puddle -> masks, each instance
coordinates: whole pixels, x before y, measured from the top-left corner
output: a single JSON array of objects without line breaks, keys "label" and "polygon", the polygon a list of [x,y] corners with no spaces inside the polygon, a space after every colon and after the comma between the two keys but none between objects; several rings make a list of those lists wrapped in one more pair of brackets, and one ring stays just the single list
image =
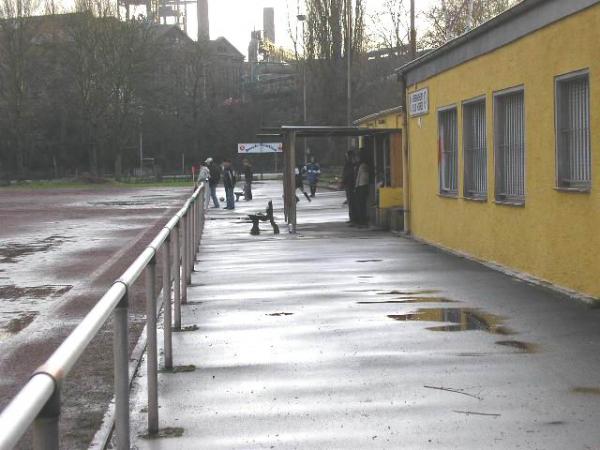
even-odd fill
[{"label": "puddle", "polygon": [[373,278],[373,276],[358,276],[359,279],[369,279]]},{"label": "puddle", "polygon": [[485,331],[490,333],[503,335],[512,334],[512,331],[503,326],[501,317],[475,309],[465,308],[433,308],[429,309],[420,309],[414,313],[395,315],[389,315],[386,317],[399,321],[445,322],[451,323],[447,325],[426,328],[430,331],[455,332],[475,330]]},{"label": "puddle", "polygon": [[183,436],[184,432],[184,429],[180,427],[165,427],[167,428],[160,429],[158,433],[152,434],[139,435],[142,439],[149,440],[161,439],[166,438],[177,438]]},{"label": "puddle", "polygon": [[36,312],[30,311],[28,312],[24,312],[20,314],[18,318],[11,319],[5,327],[6,331],[11,334],[17,334],[29,325],[35,318],[39,314]]},{"label": "puddle", "polygon": [[516,349],[524,353],[536,353],[538,350],[538,345],[521,341],[509,340],[505,341],[497,341],[495,344],[497,345],[511,347]]},{"label": "puddle", "polygon": [[356,260],[356,262],[361,263],[381,262],[384,260],[378,259],[366,259],[364,260]]},{"label": "puddle", "polygon": [[155,204],[156,202],[149,200],[137,200],[135,201],[117,201],[105,202],[107,201],[99,202],[88,202],[89,205],[94,206],[138,206],[151,204]]},{"label": "puddle", "polygon": [[411,297],[407,298],[402,298],[397,300],[379,301],[366,301],[356,302],[359,304],[398,304],[433,303],[457,303],[456,301],[441,297]]},{"label": "puddle", "polygon": [[71,239],[65,236],[53,235],[44,239],[25,244],[19,243],[8,243],[0,247],[0,263],[16,263],[18,259],[38,252],[44,252],[55,246],[59,245]]},{"label": "puddle", "polygon": [[0,299],[12,301],[24,298],[42,299],[50,297],[56,298],[60,297],[72,289],[72,285],[46,285],[26,287],[20,287],[13,285],[0,286]]},{"label": "puddle", "polygon": [[570,391],[573,393],[579,394],[594,395],[600,395],[600,388],[598,387],[575,387]]},{"label": "puddle", "polygon": [[280,312],[276,313],[266,314],[268,316],[284,316],[293,315],[293,313],[285,312]]},{"label": "puddle", "polygon": [[419,290],[409,291],[391,290],[393,291],[379,292],[376,294],[381,295],[394,295],[411,296],[415,296],[427,294],[435,294],[439,292],[440,291],[434,290]]},{"label": "puddle", "polygon": [[191,325],[189,326],[182,326],[181,329],[177,330],[178,329],[173,329],[173,332],[193,332],[199,330],[199,327],[196,325]]},{"label": "puddle", "polygon": [[173,368],[169,369],[162,369],[158,371],[161,373],[182,373],[193,372],[197,369],[195,365],[182,365],[180,366],[174,366]]}]

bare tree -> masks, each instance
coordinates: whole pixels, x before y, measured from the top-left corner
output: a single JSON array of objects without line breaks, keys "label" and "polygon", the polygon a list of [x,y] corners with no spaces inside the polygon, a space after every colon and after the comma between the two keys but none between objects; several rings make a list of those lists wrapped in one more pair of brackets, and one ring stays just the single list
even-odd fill
[{"label": "bare tree", "polygon": [[33,73],[33,47],[32,43],[33,29],[30,18],[38,6],[34,0],[1,0],[0,5],[0,92],[2,107],[6,115],[5,130],[8,135],[8,144],[14,151],[18,175],[22,177],[25,170],[25,163],[27,140],[30,128],[29,123],[31,116],[31,77]]},{"label": "bare tree", "polygon": [[431,48],[437,47],[469,30],[473,26],[477,26],[501,13],[521,0],[438,0],[438,2],[425,12],[424,16],[428,23],[428,30],[423,37],[421,44],[422,46]]},{"label": "bare tree", "polygon": [[407,52],[410,41],[410,6],[406,0],[384,0],[382,6],[370,15],[372,44],[377,47],[381,48],[392,49],[398,54],[402,54]]}]

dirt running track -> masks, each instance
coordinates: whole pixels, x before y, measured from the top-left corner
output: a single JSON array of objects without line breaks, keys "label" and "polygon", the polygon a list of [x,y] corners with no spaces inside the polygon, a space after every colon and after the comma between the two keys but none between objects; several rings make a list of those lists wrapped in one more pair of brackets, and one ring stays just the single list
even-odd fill
[{"label": "dirt running track", "polygon": [[[151,188],[135,189],[102,188],[98,189],[14,190],[0,190],[0,410],[26,381],[33,370],[42,363],[82,319],[111,284],[131,263],[181,205],[191,190],[176,188]],[[110,321],[94,340],[64,384],[61,449],[86,448],[100,423],[112,395],[112,335]],[[143,279],[134,290],[130,313],[130,347],[134,346],[143,327],[144,315]],[[19,448],[30,448],[29,437],[25,437]]]}]

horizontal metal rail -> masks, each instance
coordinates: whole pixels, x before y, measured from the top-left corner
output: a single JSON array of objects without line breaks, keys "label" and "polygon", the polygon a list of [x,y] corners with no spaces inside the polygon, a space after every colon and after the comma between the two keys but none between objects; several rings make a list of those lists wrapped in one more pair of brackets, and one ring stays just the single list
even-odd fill
[{"label": "horizontal metal rail", "polygon": [[158,393],[157,384],[158,362],[157,335],[157,310],[156,267],[159,250],[164,258],[162,305],[165,311],[163,324],[165,344],[165,365],[167,369],[172,367],[172,319],[176,330],[181,326],[181,302],[185,301],[204,224],[205,184],[200,184],[193,194],[128,268],[114,283],[79,324],[44,364],[35,371],[30,379],[0,415],[0,450],[13,449],[33,424],[33,446],[35,450],[59,449],[59,420],[61,409],[61,387],[64,380],[90,343],[112,315],[114,325],[113,348],[114,355],[115,429],[117,448],[121,450],[130,448],[129,398],[128,311],[128,295],[134,283],[145,273],[148,382],[148,430],[150,434],[158,432]]}]

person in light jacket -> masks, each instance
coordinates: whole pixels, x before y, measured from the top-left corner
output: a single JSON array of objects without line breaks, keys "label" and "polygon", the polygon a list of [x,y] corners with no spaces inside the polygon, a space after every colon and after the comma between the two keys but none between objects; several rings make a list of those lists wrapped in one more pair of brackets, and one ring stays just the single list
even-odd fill
[{"label": "person in light jacket", "polygon": [[341,181],[342,187],[345,191],[346,195],[346,203],[348,207],[349,217],[348,223],[352,224],[355,223],[355,204],[354,200],[356,179],[356,163],[354,151],[350,150],[346,153],[346,159],[342,174]]},{"label": "person in light jacket", "polygon": [[359,164],[356,177],[355,190],[355,197],[356,205],[355,209],[356,217],[356,222],[359,227],[364,227],[368,226],[368,201],[369,193],[370,167],[368,157],[365,149],[364,148],[359,151]]},{"label": "person in light jacket", "polygon": [[206,162],[201,162],[200,166],[197,183],[197,187],[202,183],[204,183],[204,208],[208,210],[210,198],[210,189],[209,187],[210,171]]}]

